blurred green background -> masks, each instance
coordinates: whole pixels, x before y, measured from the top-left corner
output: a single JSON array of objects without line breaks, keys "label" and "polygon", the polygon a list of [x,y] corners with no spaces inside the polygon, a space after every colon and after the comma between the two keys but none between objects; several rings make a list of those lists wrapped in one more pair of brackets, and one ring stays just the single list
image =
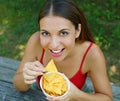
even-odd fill
[{"label": "blurred green background", "polygon": [[[101,48],[102,49],[106,59],[107,65],[107,70],[109,77],[110,81],[116,84],[120,85],[120,35],[120,0],[77,0],[78,3],[80,7],[84,12],[86,16],[89,26],[91,29],[94,35],[96,42]],[[8,57],[13,59],[20,60],[21,60],[24,53],[25,46],[27,41],[32,34],[33,33],[38,30],[37,16],[41,6],[42,5],[44,0],[0,0],[0,56]]]}]

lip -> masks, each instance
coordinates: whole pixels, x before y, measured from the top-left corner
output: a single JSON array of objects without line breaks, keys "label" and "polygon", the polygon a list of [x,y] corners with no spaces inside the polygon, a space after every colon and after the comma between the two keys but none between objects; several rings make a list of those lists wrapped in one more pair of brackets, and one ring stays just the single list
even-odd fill
[{"label": "lip", "polygon": [[54,57],[58,57],[62,55],[63,53],[64,47],[63,49],[57,50],[51,50],[50,48],[51,55]]}]

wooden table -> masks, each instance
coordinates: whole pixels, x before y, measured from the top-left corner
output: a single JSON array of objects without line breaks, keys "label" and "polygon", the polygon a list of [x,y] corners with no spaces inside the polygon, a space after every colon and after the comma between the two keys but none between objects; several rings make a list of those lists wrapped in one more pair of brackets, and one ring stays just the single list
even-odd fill
[{"label": "wooden table", "polygon": [[27,92],[18,92],[14,87],[12,82],[13,80],[13,76],[15,72],[18,67],[19,63],[19,61],[14,60],[6,58],[0,57],[0,101],[46,101],[45,98],[45,97],[41,91],[33,90],[32,89]]},{"label": "wooden table", "polygon": [[[20,62],[16,60],[11,59],[3,57],[0,57],[0,101],[46,101],[44,94],[39,90],[34,90],[30,89],[29,91],[25,92],[19,92],[14,88],[13,84],[12,80],[13,82],[13,76],[16,70],[17,69]],[[113,92],[114,99],[112,100],[115,101],[120,101],[120,87],[116,85],[112,84],[111,84]],[[91,90],[92,92],[93,90],[92,84],[89,79],[87,79],[87,84],[88,86]]]}]

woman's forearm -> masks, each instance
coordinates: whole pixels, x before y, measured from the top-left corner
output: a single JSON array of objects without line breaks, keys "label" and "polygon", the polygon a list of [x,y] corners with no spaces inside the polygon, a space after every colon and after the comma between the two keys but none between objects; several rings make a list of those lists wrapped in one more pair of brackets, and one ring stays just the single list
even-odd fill
[{"label": "woman's forearm", "polygon": [[[71,92],[70,96],[72,100],[73,101],[112,101],[112,95],[111,94],[103,93],[92,93],[92,94],[84,92],[77,88],[76,90],[76,88],[71,82],[71,85],[70,94]],[[74,92],[74,93],[73,94],[73,92]]]},{"label": "woman's forearm", "polygon": [[16,73],[14,76],[13,83],[15,88],[19,91],[27,91],[30,87],[30,85],[26,84],[25,84],[22,72],[20,73]]},{"label": "woman's forearm", "polygon": [[75,100],[76,101],[112,101],[112,97],[108,96],[110,95],[98,93],[93,94],[89,94],[82,91],[78,91],[76,92],[75,93],[75,98],[74,96]]}]

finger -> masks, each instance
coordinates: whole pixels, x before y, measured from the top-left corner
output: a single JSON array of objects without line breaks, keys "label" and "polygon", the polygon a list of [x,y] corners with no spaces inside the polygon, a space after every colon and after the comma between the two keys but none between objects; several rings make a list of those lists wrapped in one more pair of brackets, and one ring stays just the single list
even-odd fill
[{"label": "finger", "polygon": [[54,101],[52,98],[48,97],[45,98],[49,101]]},{"label": "finger", "polygon": [[36,79],[32,80],[25,80],[23,81],[27,84],[32,84],[37,81],[36,80]]},{"label": "finger", "polygon": [[24,71],[24,74],[27,75],[37,77],[39,75],[43,75],[43,72],[34,71],[27,69],[28,70]]},{"label": "finger", "polygon": [[43,73],[44,72],[37,67],[32,64],[29,63],[28,65],[28,63],[24,65],[26,66],[23,68],[23,73],[30,75],[39,76],[37,75],[42,75]]},{"label": "finger", "polygon": [[63,97],[58,98],[52,97],[46,97],[47,100],[52,101],[70,101],[68,100]]},{"label": "finger", "polygon": [[45,68],[43,67],[44,66],[39,63],[38,62],[37,60],[36,62],[30,63],[26,63],[25,66],[27,68],[34,71],[40,72],[44,72],[45,70]]},{"label": "finger", "polygon": [[45,72],[45,68],[41,67],[37,67],[34,63],[32,66],[28,67],[30,69],[37,72]]},{"label": "finger", "polygon": [[56,99],[51,97],[47,97],[45,98],[49,101],[59,101],[56,97]]},{"label": "finger", "polygon": [[31,80],[36,79],[36,76],[33,76],[24,74],[23,77],[24,75],[24,79]]},{"label": "finger", "polygon": [[34,64],[38,67],[44,68],[44,67],[39,61],[35,61]]}]

